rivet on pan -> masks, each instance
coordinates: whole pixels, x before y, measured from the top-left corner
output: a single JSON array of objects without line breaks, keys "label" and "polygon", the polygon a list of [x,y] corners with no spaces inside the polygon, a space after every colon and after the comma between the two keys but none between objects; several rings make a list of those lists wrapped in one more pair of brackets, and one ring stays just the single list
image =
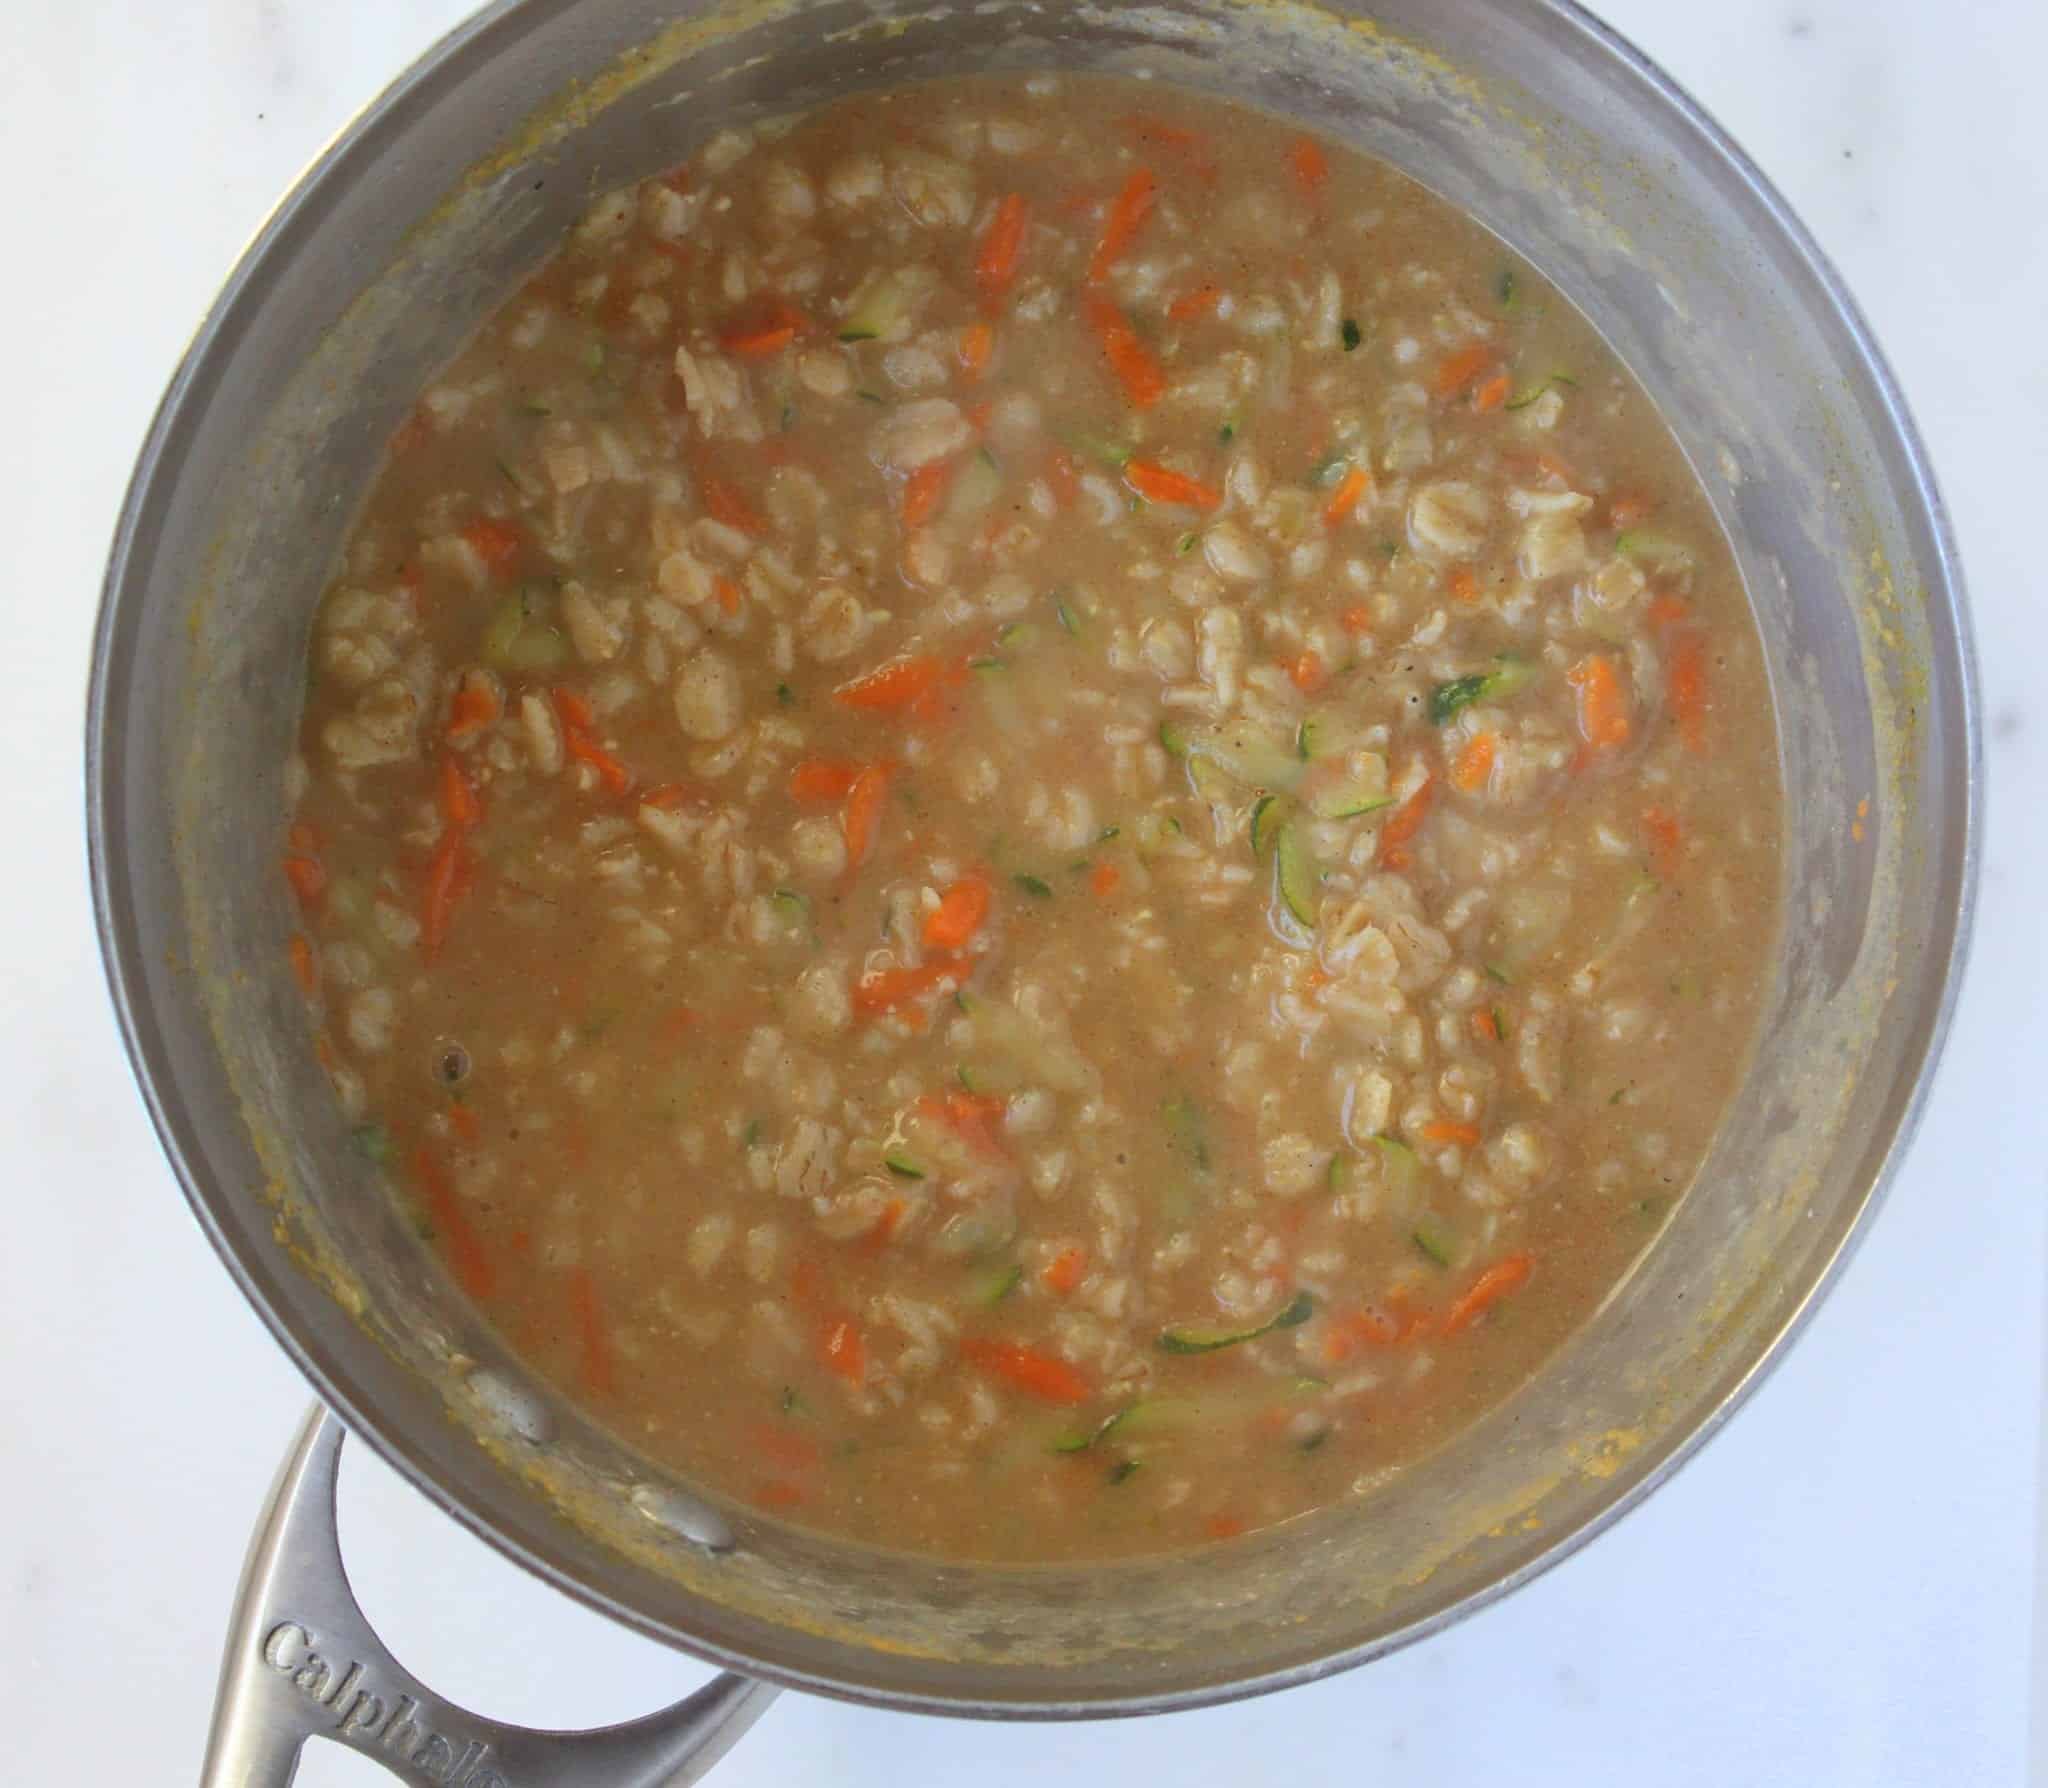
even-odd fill
[{"label": "rivet on pan", "polygon": [[534,1391],[489,1369],[477,1369],[467,1375],[467,1386],[474,1398],[497,1423],[531,1444],[542,1445],[554,1439],[555,1425],[550,1411]]},{"label": "rivet on pan", "polygon": [[631,1502],[646,1519],[713,1553],[724,1553],[733,1549],[736,1539],[727,1524],[705,1504],[671,1488],[642,1484],[631,1492]]}]

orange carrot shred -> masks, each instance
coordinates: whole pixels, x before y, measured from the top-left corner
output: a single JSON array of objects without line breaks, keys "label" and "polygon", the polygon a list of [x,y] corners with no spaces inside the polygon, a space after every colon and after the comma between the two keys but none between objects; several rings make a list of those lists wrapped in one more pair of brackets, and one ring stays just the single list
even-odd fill
[{"label": "orange carrot shred", "polygon": [[1166,391],[1166,376],[1158,361],[1117,307],[1103,299],[1091,297],[1086,307],[1088,319],[1097,336],[1104,356],[1121,385],[1127,401],[1134,407],[1144,409],[1156,404]]},{"label": "orange carrot shred", "polygon": [[761,311],[729,327],[718,339],[722,350],[745,358],[769,358],[792,344],[810,321],[804,313],[785,301],[776,300]]},{"label": "orange carrot shred", "polygon": [[1471,344],[1448,357],[1438,365],[1433,380],[1434,392],[1441,398],[1455,397],[1483,374],[1494,361],[1494,350],[1489,344],[1481,342]]},{"label": "orange carrot shred", "polygon": [[1219,508],[1223,495],[1216,487],[1151,461],[1132,459],[1124,467],[1125,482],[1137,494],[1151,502],[1182,505],[1208,511]]},{"label": "orange carrot shred", "polygon": [[820,1342],[821,1363],[852,1386],[858,1386],[865,1381],[867,1370],[867,1355],[864,1341],[859,1331],[850,1320],[841,1317],[827,1325]]},{"label": "orange carrot shred", "polygon": [[1158,182],[1151,169],[1142,167],[1133,171],[1111,205],[1086,274],[1088,284],[1100,284],[1131,245],[1156,201]]},{"label": "orange carrot shred", "polygon": [[787,786],[790,797],[798,802],[824,802],[844,799],[851,791],[863,768],[860,763],[844,760],[806,759],[792,769]]},{"label": "orange carrot shred", "polygon": [[518,565],[524,550],[525,538],[523,530],[513,523],[486,516],[478,516],[461,529],[462,538],[476,551],[492,577],[505,577]]},{"label": "orange carrot shred", "polygon": [[743,603],[743,592],[741,587],[733,578],[720,574],[713,579],[714,596],[723,611],[729,615],[737,615]]},{"label": "orange carrot shred", "polygon": [[886,796],[892,766],[884,762],[863,767],[848,790],[842,823],[850,876],[864,862],[872,846]]},{"label": "orange carrot shred", "polygon": [[1446,586],[1453,599],[1465,603],[1477,602],[1481,593],[1477,577],[1466,567],[1456,567],[1447,575]]},{"label": "orange carrot shred", "polygon": [[1008,292],[1018,275],[1029,217],[1028,204],[1021,194],[1008,193],[998,205],[978,247],[974,272],[986,308],[994,309]]},{"label": "orange carrot shred", "polygon": [[1044,1268],[1042,1279],[1048,1289],[1060,1295],[1068,1295],[1080,1284],[1086,1272],[1087,1258],[1085,1251],[1080,1246],[1068,1246]]},{"label": "orange carrot shred", "polygon": [[303,933],[294,933],[288,943],[288,954],[294,976],[303,993],[310,999],[317,993],[319,984],[317,963],[311,944]]},{"label": "orange carrot shred", "polygon": [[1055,450],[1049,458],[1047,477],[1058,506],[1063,509],[1071,505],[1078,496],[1080,488],[1080,471],[1073,458],[1064,451]]},{"label": "orange carrot shred", "polygon": [[1121,872],[1115,864],[1104,862],[1096,865],[1090,875],[1089,884],[1092,893],[1099,897],[1106,897],[1115,893],[1121,882]]},{"label": "orange carrot shred", "polygon": [[1213,283],[1204,283],[1171,302],[1168,308],[1168,317],[1175,321],[1189,321],[1208,315],[1216,309],[1222,297],[1221,287]]},{"label": "orange carrot shred", "polygon": [[415,1149],[411,1158],[413,1174],[425,1196],[429,1215],[444,1243],[450,1266],[459,1285],[471,1296],[480,1300],[490,1298],[496,1286],[495,1267],[478,1233],[471,1222],[445,1166],[423,1144]]},{"label": "orange carrot shred", "polygon": [[1472,400],[1475,411],[1486,413],[1501,409],[1505,404],[1510,394],[1511,386],[1507,373],[1501,372],[1487,379],[1474,390]]},{"label": "orange carrot shred", "polygon": [[1345,475],[1333,491],[1324,508],[1323,519],[1326,526],[1335,527],[1347,517],[1371,490],[1372,482],[1370,475],[1363,468],[1354,466]]},{"label": "orange carrot shred", "polygon": [[1404,868],[1409,860],[1408,847],[1426,819],[1434,801],[1435,783],[1433,778],[1424,781],[1382,827],[1379,842],[1380,861],[1387,867]]},{"label": "orange carrot shred", "polygon": [[1653,871],[1661,881],[1672,881],[1680,870],[1682,847],[1682,830],[1677,816],[1662,806],[1652,805],[1644,810],[1641,818],[1649,843],[1649,852]]},{"label": "orange carrot shred", "polygon": [[1594,653],[1582,659],[1570,668],[1566,677],[1577,693],[1578,728],[1591,752],[1604,752],[1626,743],[1632,734],[1627,702],[1615,664],[1607,654]]},{"label": "orange carrot shred", "polygon": [[863,1016],[872,1017],[892,1012],[933,991],[944,982],[957,983],[965,978],[965,972],[958,963],[948,959],[936,959],[918,967],[874,971],[864,976],[854,987],[852,1001],[855,1011]]},{"label": "orange carrot shred", "polygon": [[1478,1041],[1498,1043],[1502,1040],[1499,1025],[1492,1011],[1486,1008],[1475,1008],[1471,1014],[1470,1026]]},{"label": "orange carrot shred", "polygon": [[1520,1287],[1531,1275],[1533,1263],[1529,1254],[1517,1252],[1485,1270],[1451,1307],[1443,1322],[1443,1333],[1447,1335],[1458,1333],[1502,1298]]},{"label": "orange carrot shred", "polygon": [[1481,732],[1473,736],[1466,744],[1457,759],[1450,777],[1455,787],[1466,793],[1474,793],[1484,787],[1492,773],[1496,754],[1496,738],[1492,732]]},{"label": "orange carrot shred", "polygon": [[700,495],[704,509],[713,519],[750,535],[760,536],[768,533],[767,524],[739,490],[727,481],[714,476],[705,476],[700,481]]},{"label": "orange carrot shred", "polygon": [[1437,1119],[1424,1124],[1420,1129],[1423,1140],[1437,1144],[1453,1144],[1466,1147],[1476,1146],[1481,1139],[1481,1132],[1476,1125],[1445,1119]]},{"label": "orange carrot shred", "polygon": [[754,1450],[771,1464],[784,1471],[801,1472],[815,1468],[823,1462],[823,1449],[817,1438],[785,1421],[760,1420],[750,1424],[746,1435]]},{"label": "orange carrot shred", "polygon": [[578,1265],[569,1272],[569,1295],[580,1343],[579,1378],[584,1388],[599,1395],[612,1393],[616,1384],[615,1360],[600,1304],[594,1277],[588,1267]]},{"label": "orange carrot shred", "polygon": [[1286,153],[1290,170],[1305,192],[1313,197],[1319,193],[1330,173],[1327,154],[1316,139],[1305,135],[1295,139]]},{"label": "orange carrot shred", "polygon": [[480,1140],[482,1129],[481,1121],[473,1107],[461,1102],[454,1102],[448,1107],[448,1117],[450,1125],[461,1140],[472,1145]]},{"label": "orange carrot shred", "polygon": [[452,696],[447,736],[452,740],[466,738],[496,722],[502,711],[502,704],[496,692],[489,683],[464,681]]},{"label": "orange carrot shred", "polygon": [[801,1506],[809,1500],[808,1492],[802,1486],[783,1480],[770,1480],[762,1483],[756,1493],[756,1500],[761,1506],[773,1509],[787,1509]]},{"label": "orange carrot shred", "polygon": [[633,779],[627,767],[599,744],[593,735],[594,718],[587,702],[577,692],[558,687],[553,692],[556,707],[562,721],[564,747],[570,756],[592,768],[610,793],[622,796],[630,790]]},{"label": "orange carrot shred", "polygon": [[897,658],[834,691],[834,699],[844,706],[860,710],[893,711],[904,709],[947,677],[947,662],[933,655]]},{"label": "orange carrot shred", "polygon": [[1347,607],[1340,618],[1345,631],[1355,637],[1367,635],[1372,631],[1373,617],[1370,608],[1362,603]]},{"label": "orange carrot shred", "polygon": [[317,854],[321,847],[321,839],[317,829],[308,822],[299,821],[292,824],[287,833],[287,843],[295,853],[307,855]]},{"label": "orange carrot shred", "polygon": [[1247,1531],[1245,1522],[1239,1517],[1229,1514],[1217,1514],[1210,1517],[1205,1524],[1205,1531],[1210,1539],[1220,1541],[1239,1537]]},{"label": "orange carrot shred", "polygon": [[326,890],[328,879],[324,867],[314,858],[297,855],[284,857],[282,867],[287,880],[301,905],[307,907],[317,904]]},{"label": "orange carrot shred", "polygon": [[962,367],[970,379],[979,378],[986,368],[993,354],[995,339],[994,330],[986,323],[969,324],[960,331],[958,350]]},{"label": "orange carrot shred", "polygon": [[1320,655],[1313,651],[1303,651],[1287,665],[1288,674],[1295,687],[1306,694],[1314,694],[1326,686],[1329,680],[1327,669]]},{"label": "orange carrot shred", "polygon": [[1087,1379],[1066,1361],[1016,1342],[969,1337],[961,1342],[961,1355],[968,1363],[999,1378],[1037,1400],[1069,1406],[1087,1401],[1094,1393]]},{"label": "orange carrot shred", "polygon": [[906,530],[922,526],[936,510],[952,475],[952,465],[944,460],[925,464],[909,475],[903,489],[902,508],[902,523]]},{"label": "orange carrot shred", "polygon": [[968,876],[952,884],[941,898],[938,906],[926,916],[921,938],[927,948],[952,952],[960,952],[980,929],[991,909],[993,893],[989,883],[979,876]]},{"label": "orange carrot shred", "polygon": [[1646,497],[1635,494],[1622,494],[1611,498],[1608,507],[1609,522],[1617,529],[1631,528],[1647,520],[1653,507]]},{"label": "orange carrot shred", "polygon": [[1688,752],[1699,753],[1706,749],[1705,725],[1708,708],[1706,656],[1703,642],[1695,629],[1675,630],[1668,647],[1667,695],[1674,718],[1678,721],[1683,742]]}]

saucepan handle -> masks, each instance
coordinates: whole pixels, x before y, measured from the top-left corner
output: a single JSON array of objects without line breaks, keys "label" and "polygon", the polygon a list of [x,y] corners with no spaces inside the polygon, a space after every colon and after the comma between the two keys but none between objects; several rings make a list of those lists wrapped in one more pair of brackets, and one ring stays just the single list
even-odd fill
[{"label": "saucepan handle", "polygon": [[674,1788],[699,1780],[752,1725],[776,1694],[774,1686],[727,1673],[667,1710],[615,1726],[572,1732],[525,1729],[479,1717],[435,1695],[390,1655],[355,1600],[340,1554],[334,1502],[343,1425],[317,1404],[301,1428],[273,1486],[244,1568],[227,1644],[200,1788],[289,1788],[307,1738],[327,1737],[370,1757],[404,1781],[435,1788]]}]

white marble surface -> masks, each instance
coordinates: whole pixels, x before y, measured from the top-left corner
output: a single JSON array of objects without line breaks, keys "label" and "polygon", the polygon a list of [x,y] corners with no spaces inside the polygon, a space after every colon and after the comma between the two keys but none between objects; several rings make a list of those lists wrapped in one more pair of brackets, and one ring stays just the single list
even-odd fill
[{"label": "white marble surface", "polygon": [[[1994,802],[1974,970],[1927,1125],[1873,1236],[1791,1360],[1707,1453],[1614,1533],[1486,1616],[1352,1676],[1250,1705],[1111,1727],[988,1729],[787,1697],[717,1778],[743,1784],[1028,1783],[1055,1769],[1077,1788],[1153,1777],[1196,1788],[1335,1777],[1363,1783],[2012,1783],[2048,1779],[2038,1728],[2044,1252],[2044,838],[2042,506],[2048,486],[2048,148],[2038,114],[2048,15],[2040,0],[1721,0],[1612,0],[1607,11],[1745,141],[1842,265],[1899,369],[1947,484],[1977,597]],[[179,8],[16,0],[0,83],[0,139],[12,177],[0,338],[11,346],[0,454],[8,543],[0,604],[15,649],[0,711],[11,828],[0,1067],[12,1193],[0,1275],[0,1679],[8,1688],[3,1779],[29,1783],[189,1779],[197,1766],[223,1618],[253,1511],[306,1393],[210,1257],[155,1150],[108,1021],[88,924],[79,825],[78,724],[91,610],[105,541],[131,455],[180,344],[265,206],[365,96],[463,10],[462,0],[191,0]],[[427,1677],[489,1712],[566,1724],[623,1716],[671,1695],[702,1672],[573,1608],[485,1552],[359,1452],[343,1489],[350,1548],[372,1611]],[[373,1779],[361,1761],[320,1746],[301,1777],[318,1788]]]}]

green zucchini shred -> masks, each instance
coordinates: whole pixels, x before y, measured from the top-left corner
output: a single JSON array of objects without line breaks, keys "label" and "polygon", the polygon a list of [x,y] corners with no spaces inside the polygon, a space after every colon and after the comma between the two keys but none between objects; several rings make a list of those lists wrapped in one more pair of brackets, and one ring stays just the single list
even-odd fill
[{"label": "green zucchini shred", "polygon": [[1313,1316],[1315,1305],[1312,1294],[1302,1289],[1266,1323],[1239,1330],[1226,1330],[1189,1326],[1169,1328],[1161,1333],[1158,1344],[1163,1351],[1179,1355],[1202,1354],[1255,1339],[1275,1331],[1299,1326]]}]

